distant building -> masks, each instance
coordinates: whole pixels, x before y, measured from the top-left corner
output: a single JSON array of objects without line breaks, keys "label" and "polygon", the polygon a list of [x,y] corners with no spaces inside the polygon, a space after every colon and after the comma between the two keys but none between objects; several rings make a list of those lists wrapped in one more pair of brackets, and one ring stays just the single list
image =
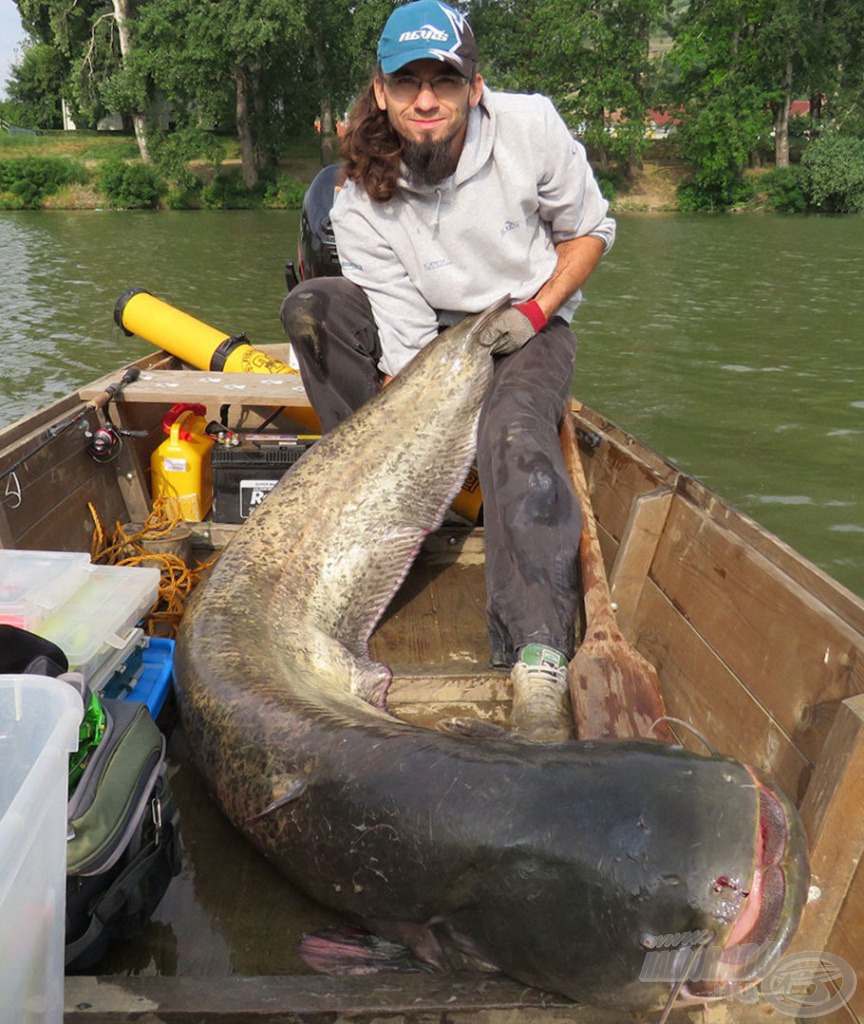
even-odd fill
[{"label": "distant building", "polygon": [[[149,106],[146,112],[148,120],[164,130],[168,130],[173,127],[173,108],[165,99],[157,98]],[[97,131],[117,131],[130,130],[131,126],[124,123],[123,115],[117,111],[112,111],[98,121],[96,127]],[[76,131],[77,127],[72,116],[70,106],[66,100],[62,99],[61,104],[62,128],[67,131]]]}]

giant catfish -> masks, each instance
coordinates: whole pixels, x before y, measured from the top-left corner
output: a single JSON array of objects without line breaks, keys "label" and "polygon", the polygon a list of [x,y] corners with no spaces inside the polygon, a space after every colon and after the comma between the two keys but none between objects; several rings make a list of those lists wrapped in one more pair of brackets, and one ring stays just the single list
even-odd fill
[{"label": "giant catfish", "polygon": [[182,717],[195,759],[228,817],[301,889],[375,933],[400,940],[426,962],[447,968],[494,967],[524,983],[590,1003],[646,1008],[664,1002],[673,988],[672,975],[645,965],[654,950],[681,943],[687,956],[714,952],[710,971],[686,971],[681,995],[703,998],[759,978],[773,965],[795,929],[807,891],[808,869],[800,823],[791,803],[758,772],[732,761],[646,741],[541,744],[514,737],[447,734],[401,722],[385,710],[389,669],[369,659],[367,641],[428,533],[438,526],[472,459],[479,411],[492,374],[495,340],[487,325],[499,306],[441,333],[376,397],[322,439],[280,482],[227,547],[184,618],[176,652],[176,685]]}]

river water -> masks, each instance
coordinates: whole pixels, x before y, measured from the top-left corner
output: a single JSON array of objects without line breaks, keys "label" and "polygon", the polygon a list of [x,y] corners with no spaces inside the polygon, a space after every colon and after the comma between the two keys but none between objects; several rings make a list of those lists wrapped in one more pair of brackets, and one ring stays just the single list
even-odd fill
[{"label": "river water", "polygon": [[[864,217],[696,216],[631,214],[619,217],[619,241],[590,281],[575,323],[581,342],[573,393],[693,474],[858,593],[864,595],[864,275]],[[128,286],[140,286],[230,334],[245,330],[255,344],[282,340],[277,311],[284,293],[282,263],[296,252],[297,212],[98,212],[0,213],[0,426],[151,349],[147,342],[125,337],[113,323],[113,303]]]}]

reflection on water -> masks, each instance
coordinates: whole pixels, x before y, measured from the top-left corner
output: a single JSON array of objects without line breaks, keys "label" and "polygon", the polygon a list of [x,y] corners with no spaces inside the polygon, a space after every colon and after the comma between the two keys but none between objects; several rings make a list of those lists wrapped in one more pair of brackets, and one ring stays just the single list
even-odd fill
[{"label": "reflection on water", "polygon": [[[864,423],[864,291],[864,217],[692,216],[631,214],[620,218],[618,242],[588,286],[576,323],[581,342],[574,391],[586,402],[701,479],[857,592],[864,595],[864,475],[860,470]],[[139,339],[125,337],[113,323],[113,304],[124,289],[137,284],[231,334],[246,330],[257,344],[281,340],[278,310],[284,291],[282,265],[296,250],[296,212],[0,213],[0,425],[151,349]]]}]

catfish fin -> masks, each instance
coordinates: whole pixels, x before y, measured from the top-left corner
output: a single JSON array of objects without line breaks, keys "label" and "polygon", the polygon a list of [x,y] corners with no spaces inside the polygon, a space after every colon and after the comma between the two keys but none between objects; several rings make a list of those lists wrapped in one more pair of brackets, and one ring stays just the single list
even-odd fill
[{"label": "catfish fin", "polygon": [[508,293],[478,314],[477,318],[470,328],[470,334],[482,344],[491,346],[498,334],[503,332],[494,332],[494,329],[490,330],[495,320],[501,312],[510,307],[512,302],[510,294]]},{"label": "catfish fin", "polygon": [[351,689],[355,695],[374,707],[386,710],[386,696],[392,677],[391,671],[387,666],[380,663],[365,659],[357,661],[352,672]]},{"label": "catfish fin", "polygon": [[512,738],[510,733],[503,727],[489,721],[467,717],[452,717],[436,721],[435,730],[452,735],[458,735],[470,738]]},{"label": "catfish fin", "polygon": [[337,925],[330,928],[303,936],[299,949],[301,957],[307,965],[320,973],[346,975],[365,975],[383,972],[418,972],[435,970],[419,960],[403,945],[377,936],[362,929],[348,925]]},{"label": "catfish fin", "polygon": [[273,800],[259,812],[244,821],[244,829],[247,829],[275,811],[285,806],[303,794],[309,785],[309,776],[286,775],[274,777],[272,789]]}]

